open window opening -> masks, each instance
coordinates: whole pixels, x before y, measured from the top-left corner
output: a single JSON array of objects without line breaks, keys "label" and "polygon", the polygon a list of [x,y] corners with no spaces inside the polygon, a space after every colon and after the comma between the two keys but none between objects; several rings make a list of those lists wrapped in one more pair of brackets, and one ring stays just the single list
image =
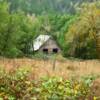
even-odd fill
[{"label": "open window opening", "polygon": [[58,53],[58,48],[53,48],[52,52],[54,53]]},{"label": "open window opening", "polygon": [[44,48],[43,51],[43,53],[48,53],[48,49],[46,48]]}]

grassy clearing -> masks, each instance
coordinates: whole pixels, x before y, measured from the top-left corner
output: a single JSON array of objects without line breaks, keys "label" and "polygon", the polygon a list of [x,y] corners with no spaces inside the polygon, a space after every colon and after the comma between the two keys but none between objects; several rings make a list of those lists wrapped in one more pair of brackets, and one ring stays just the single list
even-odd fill
[{"label": "grassy clearing", "polygon": [[42,76],[48,75],[49,76],[55,76],[53,75],[61,76],[67,78],[70,76],[76,76],[78,77],[86,75],[93,74],[99,75],[100,73],[100,64],[99,60],[89,60],[85,61],[75,60],[65,60],[59,59],[61,60],[56,60],[55,67],[55,71],[51,70],[53,69],[53,65],[54,61],[52,60],[41,60],[29,59],[26,58],[22,59],[1,59],[0,61],[0,65],[4,67],[9,71],[12,71],[10,70],[15,69],[21,67],[32,67],[34,73],[36,78],[38,78]]}]

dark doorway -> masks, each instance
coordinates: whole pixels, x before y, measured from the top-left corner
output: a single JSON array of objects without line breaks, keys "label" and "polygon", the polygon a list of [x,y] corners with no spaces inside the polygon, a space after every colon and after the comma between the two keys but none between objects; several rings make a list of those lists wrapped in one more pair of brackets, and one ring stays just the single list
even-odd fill
[{"label": "dark doorway", "polygon": [[58,48],[53,48],[53,53],[58,53]]},{"label": "dark doorway", "polygon": [[43,53],[48,53],[48,49],[46,48],[44,48],[43,51]]}]

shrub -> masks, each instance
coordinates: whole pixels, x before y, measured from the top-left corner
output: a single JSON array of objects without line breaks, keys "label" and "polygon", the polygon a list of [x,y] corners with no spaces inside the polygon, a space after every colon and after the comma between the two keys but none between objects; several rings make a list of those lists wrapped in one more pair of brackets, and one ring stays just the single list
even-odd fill
[{"label": "shrub", "polygon": [[[88,99],[90,92],[92,93],[91,88],[93,81],[96,78],[91,76],[83,78],[79,80],[74,79],[68,80],[64,79],[60,77],[44,77],[39,80],[31,79],[29,78],[32,69],[28,67],[26,68],[20,68],[14,71],[11,72],[13,73],[9,73],[3,69],[0,69],[0,100],[33,100],[81,100]],[[93,95],[91,95],[92,97],[93,99]]]}]

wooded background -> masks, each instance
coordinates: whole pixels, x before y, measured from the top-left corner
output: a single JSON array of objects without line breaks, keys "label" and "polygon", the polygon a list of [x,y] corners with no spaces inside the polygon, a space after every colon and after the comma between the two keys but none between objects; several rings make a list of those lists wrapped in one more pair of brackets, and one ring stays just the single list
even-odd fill
[{"label": "wooded background", "polygon": [[0,56],[11,57],[21,57],[25,56],[34,55],[34,53],[29,51],[29,43],[35,39],[39,34],[48,34],[54,37],[54,38],[57,42],[62,50],[62,55],[66,57],[75,57],[79,58],[88,59],[93,58],[91,59],[98,58],[98,57],[100,50],[100,35],[99,37],[100,31],[100,1],[88,0],[0,0]]}]

